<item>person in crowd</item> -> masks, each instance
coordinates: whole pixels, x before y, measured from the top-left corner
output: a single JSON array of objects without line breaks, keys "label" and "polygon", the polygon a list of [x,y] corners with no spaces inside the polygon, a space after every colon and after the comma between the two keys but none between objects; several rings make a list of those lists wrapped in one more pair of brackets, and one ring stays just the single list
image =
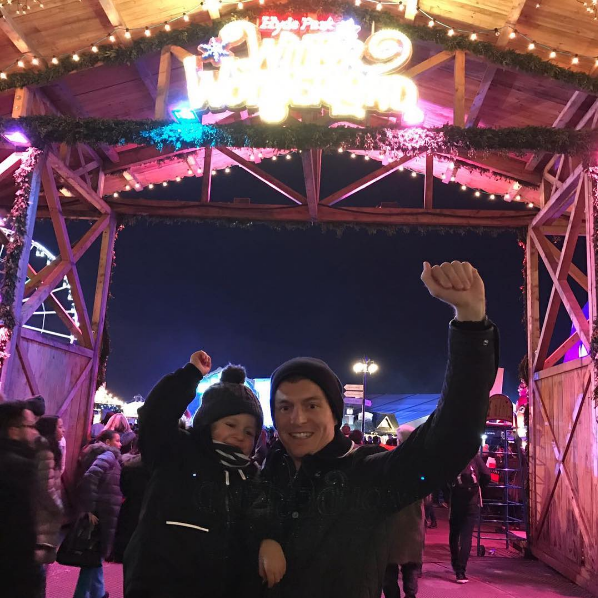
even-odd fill
[{"label": "person in crowd", "polygon": [[344,436],[348,437],[349,436],[351,432],[351,428],[348,424],[344,424],[341,428],[341,432],[342,432]]},{"label": "person in crowd", "polygon": [[138,446],[138,439],[134,438],[130,452],[122,456],[122,467],[120,485],[124,500],[119,515],[112,556],[113,562],[123,563],[124,552],[137,526],[145,493],[150,477],[150,472],[143,462]]},{"label": "person in crowd", "polygon": [[106,425],[110,419],[115,413],[112,411],[108,410],[105,414],[101,421],[97,423],[92,425],[90,435],[92,440],[95,440],[104,429]]},{"label": "person in crowd", "polygon": [[481,489],[490,482],[490,472],[480,455],[476,454],[473,458],[452,483],[451,502],[449,520],[449,543],[451,555],[451,563],[456,576],[456,582],[462,584],[467,583],[466,569],[471,549],[474,528],[479,515],[479,509],[481,505]]},{"label": "person in crowd", "polygon": [[363,444],[364,436],[361,430],[355,429],[350,432],[350,433],[348,437],[354,444],[359,446]]},{"label": "person in crowd", "polygon": [[119,433],[121,445],[121,454],[123,455],[129,452],[136,435],[131,429],[130,425],[126,417],[121,413],[117,413],[110,418],[104,428],[104,430],[112,430]]},{"label": "person in crowd", "polygon": [[430,494],[425,497],[424,502],[425,523],[426,527],[433,529],[437,528],[437,519],[436,514],[434,509],[433,498],[433,494]]},{"label": "person in crowd", "polygon": [[[102,559],[105,559],[111,552],[118,516],[122,501],[120,486],[121,462],[119,433],[113,430],[104,430],[84,456],[82,462],[84,473],[78,489],[77,509],[79,516],[87,516],[92,523],[100,526],[100,542]],[[98,567],[81,569],[73,598],[107,598],[104,583],[103,565]]]},{"label": "person in crowd", "polygon": [[39,596],[45,596],[46,566],[55,561],[60,539],[60,534],[63,512],[61,477],[62,452],[59,443],[64,434],[62,420],[57,416],[41,416],[36,423],[36,427],[40,435],[36,440],[36,452],[38,483],[35,498],[35,505],[37,532],[37,542],[35,556],[36,562],[40,564],[41,586]]},{"label": "person in crowd", "polygon": [[398,446],[397,439],[391,436],[392,437],[389,437],[386,443],[386,446],[389,447],[394,447]]},{"label": "person in crowd", "polygon": [[[400,598],[400,591],[398,583],[399,567],[402,575],[405,598],[415,598],[418,590],[418,577],[422,569],[425,538],[425,531],[422,500],[413,503],[393,516],[392,539],[389,562],[385,572],[383,588],[385,598]],[[397,430],[397,436],[398,446],[405,442],[415,429],[408,425],[402,425]]]},{"label": "person in crowd", "polygon": [[0,402],[0,581],[1,587],[0,594],[4,598],[32,598],[38,595],[40,584],[39,566],[35,563],[35,552],[37,540],[35,517],[36,467],[34,445],[38,432],[35,425],[36,417],[31,410],[27,409],[25,401]]},{"label": "person in crowd", "polygon": [[284,574],[284,556],[279,544],[262,531],[253,533],[255,526],[262,526],[259,516],[253,524],[248,518],[250,506],[255,502],[259,489],[254,482],[257,470],[251,459],[263,425],[263,416],[258,397],[244,384],[246,376],[244,368],[229,365],[223,371],[219,382],[206,390],[190,431],[181,430],[177,423],[188,404],[195,398],[198,383],[211,370],[211,358],[203,351],[196,351],[186,366],[164,377],[153,389],[139,412],[139,444],[143,461],[152,472],[140,520],[124,555],[124,585],[126,598],[227,598],[239,595],[251,597],[261,595],[262,585],[258,572],[272,587]]},{"label": "person in crowd", "polygon": [[282,544],[287,565],[285,574],[277,588],[279,598],[358,598],[381,595],[390,539],[389,517],[456,476],[476,452],[484,427],[490,389],[494,381],[497,365],[497,331],[485,314],[484,284],[477,271],[469,263],[453,262],[433,267],[425,262],[422,280],[431,294],[455,308],[455,317],[449,328],[449,358],[441,397],[437,409],[400,447],[376,455],[356,446],[339,431],[344,409],[342,384],[326,363],[314,358],[295,358],[282,364],[271,376],[271,411],[280,441],[272,448],[262,471],[266,497],[253,508],[263,510],[277,526],[273,533]]},{"label": "person in crowd", "polygon": [[380,446],[381,442],[381,440],[379,436],[377,435],[375,435],[372,440],[372,443],[375,445]]}]

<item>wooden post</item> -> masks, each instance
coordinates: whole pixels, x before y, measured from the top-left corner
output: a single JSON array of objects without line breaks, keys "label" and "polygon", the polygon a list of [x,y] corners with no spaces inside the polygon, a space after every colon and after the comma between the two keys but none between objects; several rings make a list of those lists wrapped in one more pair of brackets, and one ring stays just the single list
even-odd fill
[{"label": "wooden post", "polygon": [[156,102],[155,107],[155,119],[160,120],[166,119],[166,114],[168,99],[171,74],[172,56],[170,46],[166,46],[161,49]]},{"label": "wooden post", "polygon": [[454,119],[453,124],[456,126],[464,127],[465,123],[465,52],[461,50],[457,50],[455,55],[454,76],[455,91],[454,96]]},{"label": "wooden post", "polygon": [[528,505],[530,528],[533,537],[533,527],[536,522],[535,484],[536,476],[536,469],[533,438],[534,398],[534,367],[536,352],[539,340],[539,273],[538,268],[539,264],[538,253],[531,234],[528,230],[526,241],[526,299],[528,358],[528,416],[529,420],[528,433],[529,462],[530,495],[532,499]]},{"label": "wooden post", "polygon": [[212,154],[213,150],[212,147],[206,147],[204,151],[204,161],[202,181],[202,185],[201,202],[206,203],[210,201],[211,195],[212,171],[211,162],[212,164]]},{"label": "wooden post", "polygon": [[19,118],[23,116],[27,116],[30,112],[30,109],[33,97],[31,90],[27,87],[22,88],[17,88],[15,91],[12,114],[12,118]]},{"label": "wooden post", "polygon": [[102,239],[94,304],[92,318],[92,331],[94,339],[94,348],[89,380],[86,420],[87,424],[85,430],[88,435],[93,417],[93,408],[102,342],[106,315],[106,311],[116,235],[116,215],[112,212],[109,217],[109,222],[102,235]]},{"label": "wooden post", "polygon": [[39,158],[32,175],[31,185],[27,213],[26,230],[23,242],[23,251],[19,262],[13,307],[15,322],[15,327],[12,333],[12,337],[6,349],[9,356],[2,369],[0,380],[0,389],[4,392],[9,386],[11,375],[14,369],[14,365],[18,358],[16,349],[19,339],[22,320],[22,306],[27,275],[33,233],[37,211],[42,172],[46,161],[44,153]]},{"label": "wooden post", "polygon": [[424,209],[431,210],[433,206],[433,185],[434,181],[433,164],[434,159],[433,154],[426,154],[425,171],[424,199]]},{"label": "wooden post", "polygon": [[[596,222],[594,216],[594,201],[596,190],[596,180],[591,177],[586,173],[584,176],[586,180],[585,189],[585,211],[586,233],[586,243],[588,286],[589,326],[589,332],[591,339],[596,332],[595,327],[597,314],[596,261],[594,240],[596,237]],[[591,367],[591,373],[592,379],[591,386],[592,392],[596,387],[598,381],[595,374],[595,369]],[[598,408],[598,405],[594,404],[594,409]]]}]

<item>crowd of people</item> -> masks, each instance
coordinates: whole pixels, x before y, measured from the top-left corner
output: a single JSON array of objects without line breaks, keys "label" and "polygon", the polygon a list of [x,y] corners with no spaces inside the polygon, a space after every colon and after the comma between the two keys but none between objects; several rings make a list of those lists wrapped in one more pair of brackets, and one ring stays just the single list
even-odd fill
[{"label": "crowd of people", "polygon": [[[486,471],[475,461],[497,365],[497,332],[485,315],[484,283],[469,263],[454,262],[432,267],[425,263],[422,278],[431,294],[451,305],[456,312],[449,328],[449,353],[446,377],[438,408],[418,429],[403,426],[384,445],[377,436],[366,442],[360,431],[341,427],[344,410],[342,383],[325,362],[312,358],[292,358],[272,373],[270,406],[275,430],[264,430],[261,402],[245,383],[245,370],[239,366],[226,367],[219,382],[206,389],[190,428],[182,418],[202,378],[211,371],[211,357],[204,351],[195,351],[186,365],[158,382],[140,409],[137,431],[121,413],[110,414],[92,428],[90,442],[80,450],[73,487],[66,494],[60,479],[65,466],[63,425],[59,417],[45,414],[41,398],[0,403],[0,575],[8,598],[44,597],[46,567],[73,546],[73,530],[86,530],[84,551],[93,552],[93,565],[81,565],[74,598],[106,598],[102,564],[106,559],[124,563],[124,598],[231,598],[238,595],[279,598],[319,597],[392,598],[400,596],[398,578],[401,573],[406,598],[415,598],[422,569],[425,526],[435,527],[430,496],[448,483],[452,484],[451,555],[457,583],[466,583],[465,569],[471,544],[470,515]],[[66,521],[72,526],[61,546],[61,528]]]}]

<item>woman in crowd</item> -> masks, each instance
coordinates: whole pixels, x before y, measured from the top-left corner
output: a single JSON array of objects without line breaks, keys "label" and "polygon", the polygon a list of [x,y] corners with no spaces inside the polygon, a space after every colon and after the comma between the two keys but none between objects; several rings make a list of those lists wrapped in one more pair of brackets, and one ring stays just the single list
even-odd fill
[{"label": "woman in crowd", "polygon": [[126,417],[121,413],[116,413],[110,418],[104,428],[104,430],[111,430],[119,433],[120,437],[121,448],[120,452],[123,455],[129,452],[136,435],[131,429],[130,425]]},{"label": "woman in crowd", "polygon": [[[120,447],[120,435],[112,430],[104,430],[98,437],[96,443],[86,448],[81,462],[84,473],[78,489],[78,512],[80,516],[87,516],[94,525],[100,524],[100,538],[101,554],[104,559],[110,554],[114,538],[118,516],[122,500],[120,485],[121,464]],[[73,598],[107,598],[104,586],[104,578],[102,565],[96,568],[81,568],[79,577]]]},{"label": "woman in crowd", "polygon": [[60,447],[60,442],[64,435],[62,420],[56,416],[43,416],[36,423],[36,427],[40,435],[37,440],[36,448],[38,483],[35,495],[35,501],[37,536],[35,555],[36,562],[40,564],[41,580],[40,596],[45,596],[46,566],[55,561],[59,540],[63,511],[63,506],[61,498],[61,485],[60,478],[61,474],[62,454]]}]

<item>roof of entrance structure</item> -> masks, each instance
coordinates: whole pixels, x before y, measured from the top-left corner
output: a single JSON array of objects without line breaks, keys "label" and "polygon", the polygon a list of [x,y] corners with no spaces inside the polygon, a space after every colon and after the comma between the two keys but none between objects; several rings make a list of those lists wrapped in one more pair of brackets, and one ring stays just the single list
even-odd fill
[{"label": "roof of entrance structure", "polygon": [[[14,0],[0,9],[6,18],[0,21],[0,70],[24,57],[27,70],[41,68],[55,56],[71,61],[74,52],[88,51],[93,44],[104,43],[111,33],[118,29],[116,44],[128,44],[121,34],[127,26],[135,38],[143,37],[145,28],[173,20],[172,29],[187,26],[182,14],[190,13],[193,22],[203,22],[236,8],[237,3],[224,3],[209,12],[186,0],[93,0],[86,2],[63,0],[28,1],[31,7],[25,14],[17,14],[19,1]],[[482,39],[525,54],[532,39],[535,46],[534,51],[546,59],[553,48],[557,53],[555,64],[590,74],[595,67],[593,55],[598,54],[595,32],[596,22],[578,0],[494,0],[483,5],[473,0],[421,0],[414,24],[426,25],[431,19],[436,27],[466,32],[488,30]],[[488,71],[489,62],[468,53],[464,93],[466,111],[479,104],[479,127],[520,127],[530,125],[575,127],[594,105],[595,97],[562,82],[513,70]],[[124,119],[154,118],[160,55],[156,52],[141,57],[129,65],[105,65],[72,73],[37,89],[51,112],[74,116]],[[549,155],[488,155],[463,156],[462,168],[449,168],[450,156],[434,162],[434,175],[482,191],[504,195],[516,180],[527,185],[524,200],[540,206],[539,186]],[[154,148],[125,145],[108,154],[100,154],[105,161],[105,194],[109,195],[135,185],[141,188],[182,177],[200,175],[204,157],[204,149],[187,149],[165,155]],[[425,115],[424,126],[429,128],[452,122],[454,98],[454,69],[452,59],[415,77]],[[185,77],[181,61],[173,60],[170,84],[169,105],[175,105],[186,97]],[[413,40],[414,52],[407,69],[426,60],[442,51],[442,47],[429,42]],[[10,116],[13,109],[15,90],[0,92],[0,116]],[[252,111],[234,113],[227,112],[207,116],[207,122],[253,117]],[[213,152],[212,169],[223,169],[234,165],[234,160],[219,152]],[[369,116],[368,124],[381,127],[390,122],[387,114]],[[425,172],[424,156],[410,161],[407,167],[418,172]],[[236,151],[242,158],[255,160],[254,152],[248,148]],[[398,12],[399,0],[384,3],[383,10]],[[284,12],[281,3],[265,1],[264,10],[270,5]],[[280,152],[263,150],[257,161]],[[468,164],[478,164],[489,171],[469,170]],[[38,67],[30,64],[33,57],[43,62]],[[245,7],[258,7],[258,2],[244,2]],[[195,44],[185,48],[197,54]],[[509,31],[517,32],[513,39],[507,36]],[[580,63],[570,65],[577,55]],[[371,153],[370,159],[382,159]],[[20,69],[15,65],[8,72]]]}]

